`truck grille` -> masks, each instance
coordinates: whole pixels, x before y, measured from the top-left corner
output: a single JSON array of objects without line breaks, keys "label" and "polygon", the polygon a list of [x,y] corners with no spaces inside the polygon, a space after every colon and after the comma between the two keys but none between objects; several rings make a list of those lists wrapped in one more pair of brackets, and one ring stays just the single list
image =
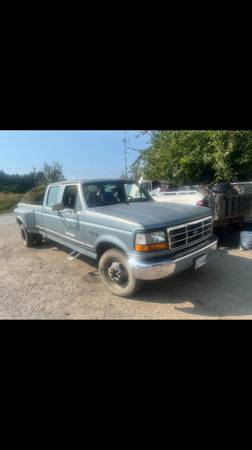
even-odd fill
[{"label": "truck grille", "polygon": [[178,250],[192,246],[202,242],[206,240],[212,236],[213,232],[213,220],[211,216],[205,218],[185,224],[169,228],[167,230],[169,242],[169,248],[172,250]]}]

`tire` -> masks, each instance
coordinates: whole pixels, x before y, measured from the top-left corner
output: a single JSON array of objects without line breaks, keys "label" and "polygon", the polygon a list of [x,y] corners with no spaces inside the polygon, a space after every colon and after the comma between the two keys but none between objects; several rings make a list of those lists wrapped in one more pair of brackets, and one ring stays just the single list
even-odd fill
[{"label": "tire", "polygon": [[36,235],[29,233],[24,225],[21,225],[20,229],[22,238],[23,240],[24,245],[26,248],[30,248],[34,246],[36,241]]},{"label": "tire", "polygon": [[112,249],[105,252],[102,256],[99,262],[99,271],[104,285],[113,295],[126,298],[130,297],[136,293],[140,289],[142,282],[136,278],[132,269],[129,264],[127,256],[122,252],[116,249]]},{"label": "tire", "polygon": [[35,234],[34,237],[36,244],[37,245],[42,245],[44,241],[43,242],[43,238],[41,234]]}]

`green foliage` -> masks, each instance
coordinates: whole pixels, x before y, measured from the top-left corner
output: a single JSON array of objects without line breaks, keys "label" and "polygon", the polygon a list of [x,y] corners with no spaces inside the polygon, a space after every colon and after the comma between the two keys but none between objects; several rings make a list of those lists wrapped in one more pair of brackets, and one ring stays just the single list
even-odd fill
[{"label": "green foliage", "polygon": [[56,182],[63,181],[64,180],[63,167],[59,162],[54,162],[50,165],[44,162],[43,171],[45,181],[47,184]]},{"label": "green foliage", "polygon": [[45,189],[47,184],[63,180],[64,178],[62,164],[55,162],[50,165],[45,163],[42,171],[37,171],[34,169],[31,173],[23,175],[18,174],[12,175],[7,175],[4,171],[0,171],[0,212],[5,212],[13,210],[18,202],[21,201],[29,203],[41,204],[43,200]]},{"label": "green foliage", "polygon": [[138,178],[142,176],[147,179],[162,179],[178,185],[215,182],[222,181],[244,181],[252,179],[252,131],[155,131],[150,133],[150,145],[148,149],[143,150],[138,158],[131,167],[131,175]]},{"label": "green foliage", "polygon": [[43,185],[38,186],[31,190],[26,193],[22,198],[22,202],[26,203],[41,204],[43,203],[44,196],[46,188],[46,185],[42,184]]},{"label": "green foliage", "polygon": [[19,174],[10,175],[0,170],[0,192],[25,193],[30,190],[35,188],[37,186],[60,181],[64,180],[63,167],[59,162],[55,162],[49,165],[45,163],[42,171],[38,171],[34,170],[28,174],[21,175]]},{"label": "green foliage", "polygon": [[35,186],[35,182],[34,173],[32,173],[24,175],[14,174],[16,175],[9,175],[4,172],[5,171],[0,171],[0,192],[4,192],[9,193],[7,192],[18,193],[23,193]]},{"label": "green foliage", "polygon": [[1,193],[0,191],[0,213],[7,212],[8,212],[14,209],[21,198],[21,194],[7,193]]}]

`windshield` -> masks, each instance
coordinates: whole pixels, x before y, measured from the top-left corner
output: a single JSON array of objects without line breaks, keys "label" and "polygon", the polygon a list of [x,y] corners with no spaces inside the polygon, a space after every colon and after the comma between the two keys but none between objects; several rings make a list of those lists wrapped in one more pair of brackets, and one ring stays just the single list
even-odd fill
[{"label": "windshield", "polygon": [[133,182],[115,181],[117,182],[92,182],[84,184],[83,187],[84,194],[87,204],[89,208],[99,207],[103,206],[134,202],[139,202],[148,201],[152,200],[148,192],[144,191],[140,186]]}]

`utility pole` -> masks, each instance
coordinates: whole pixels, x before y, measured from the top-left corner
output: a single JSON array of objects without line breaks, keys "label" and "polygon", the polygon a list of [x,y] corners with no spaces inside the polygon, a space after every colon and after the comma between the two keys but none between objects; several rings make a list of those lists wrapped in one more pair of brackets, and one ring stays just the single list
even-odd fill
[{"label": "utility pole", "polygon": [[127,131],[124,132],[124,137],[123,141],[124,145],[124,150],[125,166],[125,176],[127,180],[128,177],[128,163],[127,146],[128,142],[127,141]]},{"label": "utility pole", "polygon": [[125,167],[125,174],[126,180],[128,177],[128,150],[131,150],[139,153],[139,155],[142,151],[142,149],[139,149],[132,147],[129,146],[129,139],[127,133],[127,131],[124,131],[124,137],[122,141],[124,145],[124,149]]}]

